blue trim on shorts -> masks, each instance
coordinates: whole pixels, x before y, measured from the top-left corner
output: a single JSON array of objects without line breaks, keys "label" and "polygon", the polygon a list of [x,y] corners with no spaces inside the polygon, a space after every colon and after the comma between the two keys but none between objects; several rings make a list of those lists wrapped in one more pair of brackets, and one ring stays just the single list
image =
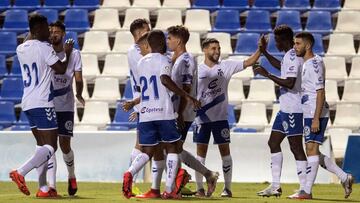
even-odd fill
[{"label": "blue trim on shorts", "polygon": [[55,110],[52,106],[48,108],[38,108],[30,109],[24,112],[27,117],[29,121],[29,124],[31,128],[35,128],[38,130],[53,130],[58,128],[56,115]]},{"label": "blue trim on shorts", "polygon": [[312,142],[319,143],[317,144],[322,144],[324,140],[325,131],[326,129],[329,118],[327,117],[323,118],[320,118],[320,128],[319,132],[315,133],[311,132],[312,118],[304,118],[304,131],[305,143]]},{"label": "blue trim on shorts", "polygon": [[272,127],[272,131],[280,132],[289,137],[290,136],[302,135],[303,133],[303,114],[301,113],[285,113],[281,111],[279,111],[276,116],[275,120]]}]

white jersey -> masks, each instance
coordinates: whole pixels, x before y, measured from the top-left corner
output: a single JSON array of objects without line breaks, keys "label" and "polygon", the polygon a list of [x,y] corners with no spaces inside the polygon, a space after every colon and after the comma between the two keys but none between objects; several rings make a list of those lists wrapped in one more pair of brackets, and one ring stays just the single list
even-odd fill
[{"label": "white jersey", "polygon": [[[178,87],[182,88],[184,84],[185,85],[190,85],[192,86],[190,94],[191,96],[196,97],[196,66],[195,61],[191,54],[185,52],[178,57],[173,65],[172,70],[172,75],[171,77]],[[183,114],[184,121],[186,121],[190,122],[194,121],[195,116],[195,112],[193,109],[193,105],[188,102]],[[173,96],[174,107],[176,112],[177,112],[179,107],[180,101],[180,96],[176,95]]]},{"label": "white jersey", "polygon": [[[324,89],[325,87],[325,72],[324,65],[323,61],[321,57],[316,54],[314,57],[304,62],[303,66],[302,75],[302,85],[301,83],[302,91],[302,106],[304,118],[313,118],[316,108],[316,104],[317,90]],[[329,117],[329,108],[326,100],[322,110],[321,117]]]},{"label": "white jersey", "polygon": [[295,86],[291,89],[284,87],[280,87],[280,95],[279,99],[280,105],[280,110],[285,113],[302,113],[301,104],[301,72],[303,63],[303,59],[301,57],[297,57],[294,49],[290,49],[283,58],[281,62],[281,79],[292,78],[296,78]]},{"label": "white jersey", "polygon": [[46,42],[42,42],[37,40],[28,40],[17,47],[16,51],[20,64],[22,73],[22,77],[24,82],[24,91],[22,99],[22,110],[25,111],[30,109],[39,108],[43,108],[54,107],[52,90],[53,90],[52,78],[54,73],[50,66],[56,63],[59,59],[56,55],[56,53],[50,44]]},{"label": "white jersey", "polygon": [[232,75],[243,70],[243,61],[223,60],[211,68],[203,63],[198,66],[198,78],[197,99],[201,102],[202,106],[201,110],[197,110],[196,120],[195,118],[197,124],[219,121],[228,119],[228,85]]},{"label": "white jersey", "polygon": [[[129,67],[130,71],[130,80],[132,89],[133,97],[136,98],[140,96],[139,92],[137,91],[136,90],[136,86],[138,86],[138,82],[135,80],[134,75],[134,71],[136,71],[136,68],[138,63],[143,56],[141,54],[140,48],[137,44],[133,44],[129,49],[127,54]],[[138,105],[134,106],[134,111],[138,112]],[[135,75],[137,74],[136,72]]]},{"label": "white jersey", "polygon": [[141,91],[141,101],[139,107],[139,111],[140,115],[139,122],[145,122],[163,120],[171,120],[175,119],[175,116],[173,104],[171,100],[171,92],[161,83],[160,76],[163,75],[167,75],[171,78],[171,62],[169,58],[159,53],[150,53],[143,57],[139,62],[136,69],[134,76],[140,87]]},{"label": "white jersey", "polygon": [[[58,112],[74,112],[74,105],[75,101],[74,96],[72,85],[73,82],[74,72],[78,72],[82,71],[82,64],[81,60],[80,51],[76,49],[74,49],[71,53],[66,72],[65,74],[54,74],[53,82],[54,86],[54,94],[55,98],[54,99],[55,111]],[[62,60],[66,57],[64,52],[60,52],[56,55]]]}]

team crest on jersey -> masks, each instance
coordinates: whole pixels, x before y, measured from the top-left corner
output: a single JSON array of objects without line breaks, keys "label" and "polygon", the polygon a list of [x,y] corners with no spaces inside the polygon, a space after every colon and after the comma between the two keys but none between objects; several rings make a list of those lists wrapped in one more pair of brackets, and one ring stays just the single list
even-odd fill
[{"label": "team crest on jersey", "polygon": [[66,121],[65,125],[65,129],[69,131],[72,131],[73,129],[73,122],[69,120],[70,121]]},{"label": "team crest on jersey", "polygon": [[229,129],[227,128],[225,128],[221,130],[221,136],[225,139],[229,139],[230,135]]},{"label": "team crest on jersey", "polygon": [[287,131],[288,129],[288,123],[285,121],[283,121],[282,124],[284,131]]},{"label": "team crest on jersey", "polygon": [[223,76],[224,74],[222,70],[220,69],[218,69],[218,73],[217,71],[218,76]]},{"label": "team crest on jersey", "polygon": [[304,135],[306,136],[310,135],[310,127],[309,126],[305,126],[304,129]]}]

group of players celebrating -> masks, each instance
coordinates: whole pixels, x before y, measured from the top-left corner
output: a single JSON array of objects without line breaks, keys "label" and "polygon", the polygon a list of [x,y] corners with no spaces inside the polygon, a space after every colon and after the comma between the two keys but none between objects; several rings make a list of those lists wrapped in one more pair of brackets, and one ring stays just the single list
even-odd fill
[{"label": "group of players celebrating", "polygon": [[[137,128],[137,140],[131,155],[131,164],[128,170],[124,173],[122,190],[125,197],[179,199],[185,186],[191,177],[181,166],[181,162],[196,171],[196,197],[210,197],[215,190],[219,173],[208,169],[205,165],[208,146],[211,134],[220,151],[225,185],[221,197],[232,197],[231,185],[233,165],[230,150],[230,132],[227,116],[228,97],[227,88],[232,75],[252,65],[254,72],[270,79],[280,86],[280,109],[275,120],[268,143],[271,151],[271,170],[273,179],[271,185],[257,194],[261,196],[280,196],[282,192],[280,185],[282,162],[281,142],[287,137],[296,162],[300,185],[299,191],[287,198],[296,199],[311,199],[313,186],[319,165],[338,176],[345,190],[345,199],[352,193],[353,176],[343,171],[328,157],[320,153],[319,148],[323,141],[329,114],[329,110],[325,98],[325,85],[324,65],[321,57],[313,53],[314,38],[310,33],[304,32],[296,34],[286,25],[277,26],[274,30],[276,45],[279,50],[286,53],[281,62],[266,51],[267,41],[264,36],[259,39],[258,49],[244,61],[228,60],[220,60],[221,52],[219,41],[213,38],[207,38],[201,43],[205,58],[198,66],[192,55],[187,52],[186,45],[189,38],[188,28],[180,25],[172,26],[167,29],[167,37],[161,30],[150,30],[149,22],[145,19],[135,19],[129,27],[135,42],[129,49],[128,56],[131,83],[134,99],[123,103],[124,111],[134,110],[129,119],[138,121]],[[51,198],[58,197],[56,189],[56,162],[57,136],[67,166],[69,177],[68,193],[73,196],[78,189],[74,172],[74,154],[70,146],[74,117],[74,94],[72,88],[73,77],[76,81],[76,97],[80,103],[85,104],[81,95],[83,87],[80,52],[73,48],[73,40],[63,41],[65,34],[65,26],[59,21],[48,25],[46,18],[40,15],[30,16],[29,25],[31,34],[25,42],[18,46],[17,53],[22,70],[24,85],[24,94],[22,100],[22,108],[26,115],[37,143],[35,154],[20,167],[10,172],[10,177],[24,194],[30,194],[23,177],[34,168],[39,172],[39,189],[36,196],[42,198]],[[150,190],[143,194],[135,194],[133,185],[137,174],[151,158],[153,183]],[[182,148],[186,135],[194,122],[194,142],[197,146],[197,157]],[[256,64],[262,53],[273,66],[281,70],[281,77],[274,76],[262,67]],[[160,193],[162,174],[166,168],[165,192]],[[305,138],[306,156],[303,147],[303,133]],[[203,185],[204,176],[207,184],[207,191]]]}]

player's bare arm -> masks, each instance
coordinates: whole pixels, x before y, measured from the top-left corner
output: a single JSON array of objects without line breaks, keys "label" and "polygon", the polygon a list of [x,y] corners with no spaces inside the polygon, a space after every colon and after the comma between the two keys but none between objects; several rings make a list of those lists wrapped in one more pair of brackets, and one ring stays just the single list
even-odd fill
[{"label": "player's bare arm", "polygon": [[296,78],[292,77],[289,77],[285,79],[280,78],[270,73],[264,68],[261,66],[257,66],[253,68],[255,69],[254,70],[255,74],[259,74],[270,79],[280,86],[285,87],[289,89],[292,89],[294,86],[296,82]]},{"label": "player's bare arm", "polygon": [[259,40],[258,45],[260,51],[267,59],[270,63],[271,65],[280,70],[281,68],[281,62],[276,58],[267,52],[268,37],[267,39],[263,34]]},{"label": "player's bare arm", "polygon": [[122,107],[125,112],[128,112],[130,110],[136,105],[140,103],[140,97],[136,98],[134,100],[126,101],[122,104]]},{"label": "player's bare arm", "polygon": [[75,78],[76,88],[76,97],[81,104],[84,105],[85,105],[85,101],[83,97],[82,96],[83,89],[84,83],[83,85],[82,71],[76,71],[74,74]]},{"label": "player's bare arm", "polygon": [[253,53],[250,57],[245,60],[244,59],[243,66],[244,68],[254,65],[258,60],[261,55],[261,53],[259,49],[257,49],[255,53]]},{"label": "player's bare arm", "polygon": [[64,74],[66,71],[70,57],[73,48],[74,42],[74,40],[70,39],[69,39],[65,41],[64,46],[64,51],[66,55],[66,57],[64,61],[58,61],[50,67],[55,71],[56,74]]},{"label": "player's bare arm", "polygon": [[317,89],[316,106],[316,107],[313,120],[312,122],[311,131],[316,133],[317,132],[319,131],[320,127],[320,122],[319,122],[323,107],[323,106],[325,102],[325,89],[319,89],[318,91]]}]

